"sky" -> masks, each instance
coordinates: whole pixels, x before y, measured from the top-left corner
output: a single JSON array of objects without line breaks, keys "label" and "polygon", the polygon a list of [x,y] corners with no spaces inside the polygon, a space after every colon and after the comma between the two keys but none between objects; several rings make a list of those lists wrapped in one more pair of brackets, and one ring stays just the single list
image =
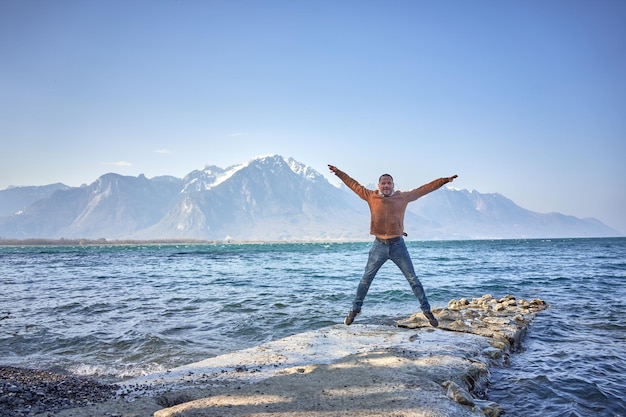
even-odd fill
[{"label": "sky", "polygon": [[626,234],[626,132],[626,2],[622,0],[431,1],[421,0],[328,0],[82,1],[0,1],[0,188],[58,183],[74,186],[89,184],[105,173],[153,177],[169,174],[180,178],[209,164],[225,168],[264,155],[276,154],[296,159],[336,181],[326,167],[332,163],[363,184],[375,183],[381,173],[391,172],[399,189],[411,189],[440,177],[459,174],[452,186],[484,193],[500,193],[526,209],[542,213],[557,212],[578,217],[593,217]]}]

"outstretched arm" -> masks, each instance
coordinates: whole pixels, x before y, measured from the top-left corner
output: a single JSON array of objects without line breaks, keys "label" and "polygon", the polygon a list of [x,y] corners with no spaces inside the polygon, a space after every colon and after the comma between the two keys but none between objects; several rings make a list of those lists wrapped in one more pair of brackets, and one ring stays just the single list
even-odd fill
[{"label": "outstretched arm", "polygon": [[453,181],[459,175],[454,175],[450,177],[443,177],[435,180],[431,182],[408,192],[412,194],[411,201],[412,201],[429,193],[436,190],[445,184]]},{"label": "outstretched arm", "polygon": [[338,177],[353,191],[360,197],[365,200],[367,200],[367,196],[371,191],[366,189],[365,187],[360,184],[355,180],[339,169],[335,165],[328,164],[330,171],[334,173]]}]

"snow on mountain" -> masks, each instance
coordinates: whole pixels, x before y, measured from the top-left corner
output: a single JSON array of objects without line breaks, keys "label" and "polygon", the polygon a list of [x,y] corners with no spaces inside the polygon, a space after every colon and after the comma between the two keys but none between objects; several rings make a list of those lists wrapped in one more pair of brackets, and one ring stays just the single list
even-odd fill
[{"label": "snow on mountain", "polygon": [[300,175],[309,180],[314,181],[320,181],[324,179],[324,176],[310,167],[296,161],[292,158],[288,158],[284,160],[291,168],[293,172]]},{"label": "snow on mountain", "polygon": [[183,193],[192,192],[199,192],[209,190],[215,183],[218,179],[224,176],[225,170],[215,166],[207,166],[202,170],[194,170],[182,179],[184,184],[182,191]]},{"label": "snow on mountain", "polygon": [[224,169],[214,166],[207,166],[201,171],[193,171],[183,179],[184,185],[182,192],[206,191],[218,186],[227,181],[238,172],[247,168],[256,163],[265,164],[275,164],[282,161],[288,165],[293,172],[306,178],[315,181],[324,177],[310,167],[296,161],[292,158],[284,158],[278,155],[268,155],[266,156],[257,156],[242,164],[237,164]]}]

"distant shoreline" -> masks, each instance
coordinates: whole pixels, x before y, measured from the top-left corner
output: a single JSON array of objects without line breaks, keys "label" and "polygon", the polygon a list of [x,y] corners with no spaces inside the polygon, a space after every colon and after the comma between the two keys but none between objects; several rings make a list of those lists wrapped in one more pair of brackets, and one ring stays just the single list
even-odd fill
[{"label": "distant shoreline", "polygon": [[77,246],[130,245],[136,244],[139,245],[152,244],[156,245],[161,244],[204,244],[227,243],[232,243],[229,241],[212,241],[206,240],[180,239],[164,239],[142,240],[117,240],[95,239],[67,239],[63,238],[59,239],[32,238],[28,239],[0,239],[0,246]]},{"label": "distant shoreline", "polygon": [[[88,239],[84,238],[68,239],[62,238],[58,239],[44,238],[12,239],[0,238],[0,247],[5,246],[112,246],[135,245],[205,245],[228,244],[238,245],[245,244],[277,244],[281,243],[290,244],[321,243],[357,243],[370,242],[371,240],[348,239],[288,240],[274,241],[270,240],[266,241],[254,240],[230,240],[232,239],[218,240],[188,239],[149,239],[145,240],[135,239],[109,240],[104,238],[96,239]],[[470,241],[529,240],[551,240],[600,239],[622,239],[626,236],[614,236],[612,237],[564,237],[522,238],[495,238],[473,239],[444,239],[406,240],[410,242],[415,241],[421,242],[434,241]]]},{"label": "distant shoreline", "polygon": [[150,245],[177,245],[181,244],[190,245],[233,244],[263,244],[286,243],[336,243],[359,242],[364,242],[367,240],[335,240],[331,239],[325,240],[300,240],[278,241],[226,240],[179,239],[154,239],[144,240],[126,239],[122,240],[92,239],[67,239],[63,238],[59,239],[35,238],[23,239],[4,239],[0,238],[0,246],[95,246]]}]

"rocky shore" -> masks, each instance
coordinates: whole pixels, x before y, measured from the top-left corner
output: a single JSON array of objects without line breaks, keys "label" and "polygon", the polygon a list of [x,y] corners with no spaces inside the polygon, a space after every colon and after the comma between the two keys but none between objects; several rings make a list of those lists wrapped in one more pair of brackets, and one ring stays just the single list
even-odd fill
[{"label": "rocky shore", "polygon": [[96,416],[120,417],[229,416],[409,416],[499,416],[505,411],[487,398],[490,366],[506,364],[509,355],[517,349],[531,321],[537,312],[548,306],[541,300],[528,301],[509,296],[498,299],[487,295],[472,300],[451,300],[446,308],[433,310],[440,323],[439,329],[432,329],[421,312],[398,322],[398,327],[368,325],[357,322],[351,326],[338,325],[302,333],[247,349],[176,368],[169,371],[111,385],[101,384],[89,379],[58,375],[43,371],[27,371],[14,368],[0,368],[0,400],[1,416],[73,417]]},{"label": "rocky shore", "polygon": [[0,366],[0,417],[16,417],[31,416],[36,414],[47,413],[51,415],[63,409],[89,406],[116,397],[120,386],[103,384],[92,379],[55,373],[49,371]]}]

